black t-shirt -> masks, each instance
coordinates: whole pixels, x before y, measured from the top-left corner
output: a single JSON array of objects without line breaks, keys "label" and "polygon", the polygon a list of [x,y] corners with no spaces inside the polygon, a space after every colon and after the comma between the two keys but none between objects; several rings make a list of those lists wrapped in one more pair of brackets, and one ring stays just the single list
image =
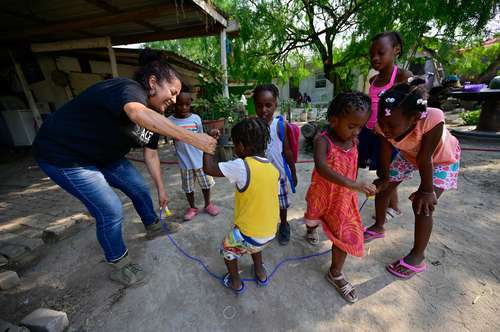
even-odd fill
[{"label": "black t-shirt", "polygon": [[140,84],[127,78],[116,78],[100,82],[88,88],[77,97],[61,107],[45,121],[39,131],[33,144],[35,158],[62,167],[68,167],[82,165],[93,165],[104,164],[115,161],[123,157],[134,147],[142,147],[148,144],[154,133],[133,123],[124,112],[124,105],[130,102],[138,102],[147,106],[147,94]]},{"label": "black t-shirt", "polygon": [[156,133],[154,133],[149,141],[149,143],[145,146],[151,149],[157,150],[158,148],[159,143],[160,135]]}]

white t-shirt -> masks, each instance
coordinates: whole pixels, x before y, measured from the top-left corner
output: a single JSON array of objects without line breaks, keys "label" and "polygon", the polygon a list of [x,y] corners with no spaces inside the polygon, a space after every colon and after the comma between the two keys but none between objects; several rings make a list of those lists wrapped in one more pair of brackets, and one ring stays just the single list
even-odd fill
[{"label": "white t-shirt", "polygon": [[[241,190],[246,186],[248,178],[247,170],[243,159],[237,157],[237,159],[225,162],[218,163],[219,168],[223,174],[230,182],[235,184]],[[266,162],[269,160],[266,158],[255,156],[256,159]]]}]

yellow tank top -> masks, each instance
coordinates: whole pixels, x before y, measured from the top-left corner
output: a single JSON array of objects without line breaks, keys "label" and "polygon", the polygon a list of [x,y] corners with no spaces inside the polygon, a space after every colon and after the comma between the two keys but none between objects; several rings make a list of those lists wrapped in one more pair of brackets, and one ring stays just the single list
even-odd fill
[{"label": "yellow tank top", "polygon": [[235,203],[234,216],[235,224],[244,235],[251,237],[270,237],[275,235],[279,218],[278,188],[279,174],[278,170],[269,162],[259,160],[253,157],[247,157],[244,160],[248,175],[247,184],[241,191],[238,187],[235,196]]}]

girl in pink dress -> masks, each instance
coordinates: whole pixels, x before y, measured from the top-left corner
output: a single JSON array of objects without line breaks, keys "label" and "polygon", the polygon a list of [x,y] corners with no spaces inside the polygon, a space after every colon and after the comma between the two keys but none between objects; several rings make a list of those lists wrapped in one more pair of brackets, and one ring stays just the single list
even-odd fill
[{"label": "girl in pink dress", "polygon": [[314,144],[314,152],[315,168],[312,175],[311,183],[306,196],[307,208],[305,219],[308,234],[314,232],[321,223],[325,234],[332,242],[332,262],[326,278],[346,301],[353,303],[358,299],[355,289],[344,277],[342,270],[347,255],[362,256],[364,251],[363,228],[358,210],[358,201],[357,192],[362,192],[368,195],[374,195],[376,187],[370,183],[357,181],[357,155],[356,142],[358,134],[366,123],[370,114],[370,102],[369,97],[361,93],[340,93],[331,103],[328,109],[329,128],[317,137]]},{"label": "girl in pink dress", "polygon": [[[371,100],[371,115],[366,125],[360,133],[358,150],[359,154],[358,163],[358,167],[362,168],[369,167],[369,170],[378,170],[379,162],[380,145],[379,138],[374,131],[377,121],[377,114],[379,98],[379,94],[389,89],[395,84],[405,82],[412,74],[408,71],[398,67],[396,62],[403,52],[403,41],[399,33],[394,31],[390,31],[377,34],[372,38],[370,50],[370,57],[372,68],[378,71],[378,74],[370,79],[369,95]],[[398,206],[398,200],[397,191],[395,190],[388,206],[386,217],[387,220],[400,216],[401,212]],[[364,234],[366,243],[372,239],[369,234]],[[398,153],[394,149],[393,156]]]}]

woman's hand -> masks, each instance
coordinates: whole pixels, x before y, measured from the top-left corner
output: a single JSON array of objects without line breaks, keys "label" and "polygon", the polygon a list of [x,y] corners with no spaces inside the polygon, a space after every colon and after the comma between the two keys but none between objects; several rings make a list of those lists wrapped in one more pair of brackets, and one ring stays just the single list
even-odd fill
[{"label": "woman's hand", "polygon": [[158,192],[158,196],[159,206],[164,209],[166,208],[169,201],[169,198],[165,190],[159,190]]},{"label": "woman's hand", "polygon": [[416,191],[409,196],[409,198],[413,203],[413,209],[415,214],[419,215],[423,213],[426,216],[430,216],[434,210],[438,200],[436,195],[434,191],[432,192],[428,192]]},{"label": "woman's hand", "polygon": [[191,144],[196,147],[205,152],[214,155],[217,144],[217,140],[214,138],[206,134],[196,134],[195,139],[195,140],[187,142],[187,143]]},{"label": "woman's hand", "polygon": [[372,196],[376,194],[377,190],[377,188],[374,184],[367,182],[360,181],[356,181],[353,186],[352,189],[365,194],[368,196]]}]

